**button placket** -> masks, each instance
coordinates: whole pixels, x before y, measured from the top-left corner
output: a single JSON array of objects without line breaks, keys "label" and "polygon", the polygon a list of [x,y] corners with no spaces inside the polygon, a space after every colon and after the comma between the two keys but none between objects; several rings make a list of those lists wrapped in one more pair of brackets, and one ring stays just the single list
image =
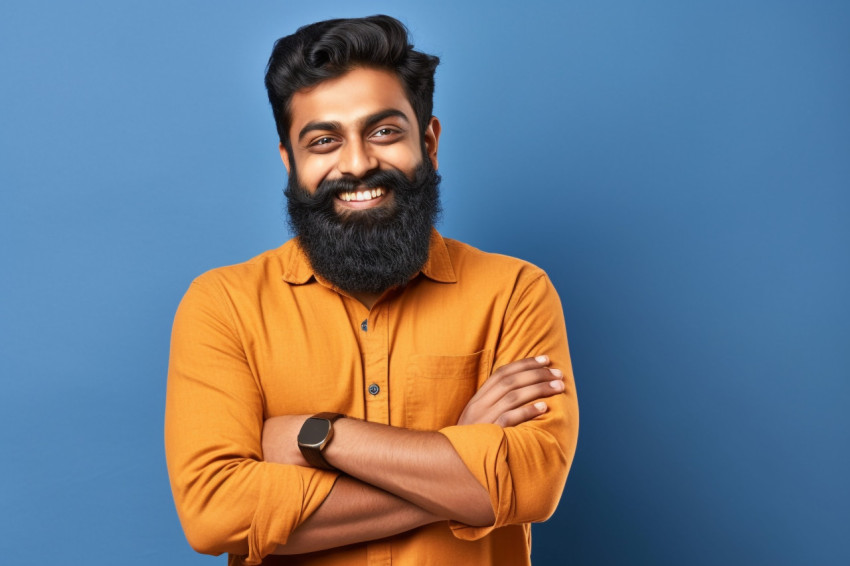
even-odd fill
[{"label": "button placket", "polygon": [[386,318],[383,305],[372,309],[367,319],[361,322],[363,354],[366,417],[368,421],[389,424],[389,394],[387,377],[388,373],[388,346]]}]

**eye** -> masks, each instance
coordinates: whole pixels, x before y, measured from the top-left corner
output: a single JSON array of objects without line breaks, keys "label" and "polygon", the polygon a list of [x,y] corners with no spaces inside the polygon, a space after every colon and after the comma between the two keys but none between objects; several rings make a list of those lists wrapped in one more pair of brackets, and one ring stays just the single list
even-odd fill
[{"label": "eye", "polygon": [[376,141],[390,143],[396,141],[403,133],[402,131],[394,127],[385,126],[377,129],[369,136]]},{"label": "eye", "polygon": [[333,151],[338,146],[338,142],[337,138],[330,136],[320,136],[310,141],[307,145],[307,149],[315,153],[327,153]]}]

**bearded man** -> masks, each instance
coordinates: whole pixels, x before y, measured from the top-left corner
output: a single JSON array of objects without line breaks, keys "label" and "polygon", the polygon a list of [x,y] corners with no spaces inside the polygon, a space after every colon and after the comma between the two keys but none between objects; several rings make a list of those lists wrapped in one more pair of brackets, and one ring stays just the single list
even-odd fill
[{"label": "bearded man", "polygon": [[275,43],[265,80],[280,139],[280,154],[289,175],[286,195],[294,239],[243,264],[213,270],[195,279],[180,304],[173,329],[166,412],[166,453],[175,502],[187,539],[199,553],[229,553],[230,564],[289,564],[320,565],[412,564],[517,565],[530,563],[530,522],[546,520],[557,506],[576,447],[578,412],[561,306],[552,284],[541,269],[513,258],[485,253],[441,236],[433,227],[439,212],[437,158],[441,124],[431,113],[437,58],[414,50],[401,23],[385,15],[370,18],[326,21],[307,26]]}]

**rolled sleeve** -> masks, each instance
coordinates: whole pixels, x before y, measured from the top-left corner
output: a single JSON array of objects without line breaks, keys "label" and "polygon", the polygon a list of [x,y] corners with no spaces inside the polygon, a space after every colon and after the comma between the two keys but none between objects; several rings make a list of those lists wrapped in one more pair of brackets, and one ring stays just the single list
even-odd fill
[{"label": "rolled sleeve", "polygon": [[223,291],[203,276],[192,284],[179,306],[172,333],[165,417],[165,442],[168,470],[177,511],[189,543],[197,551],[210,554],[230,553],[243,556],[244,564],[258,564],[280,544],[285,544],[291,532],[319,507],[333,487],[337,474],[321,470],[263,462],[261,438],[264,420],[262,391],[250,365]]},{"label": "rolled sleeve", "polygon": [[545,399],[549,409],[545,414],[514,427],[501,428],[493,423],[447,427],[439,431],[447,437],[467,467],[489,494],[495,518],[493,526],[475,527],[456,522],[449,523],[456,537],[467,540],[475,540],[485,536],[494,529],[505,525],[544,521],[554,513],[561,496],[575,452],[578,432],[578,406],[560,300],[548,277],[537,269],[537,275],[525,277],[526,283],[518,285],[516,297],[506,313],[502,336],[494,368],[517,360],[543,354],[550,356],[551,367],[560,369],[564,374],[565,392]]}]

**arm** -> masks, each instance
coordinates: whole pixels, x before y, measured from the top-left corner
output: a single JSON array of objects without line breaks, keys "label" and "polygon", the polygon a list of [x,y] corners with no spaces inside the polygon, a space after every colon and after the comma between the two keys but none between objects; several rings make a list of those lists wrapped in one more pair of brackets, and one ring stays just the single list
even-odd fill
[{"label": "arm", "polygon": [[[328,462],[341,471],[384,492],[388,492],[424,510],[430,515],[443,519],[452,518],[476,524],[487,524],[493,520],[488,495],[464,465],[446,438],[435,431],[416,431],[348,418],[337,420],[334,426],[334,438],[323,453]],[[297,435],[303,423],[311,415],[287,415],[267,419],[263,434],[264,455],[267,461],[304,466],[308,466],[297,446]],[[351,510],[357,513],[357,506],[353,505]]]},{"label": "arm", "polygon": [[329,463],[344,472],[367,483],[390,492],[441,517],[456,519],[470,524],[483,525],[492,522],[493,517],[487,493],[465,466],[446,438],[437,432],[411,430],[352,419],[341,419],[337,424],[334,440],[324,452]]},{"label": "arm", "polygon": [[444,519],[432,514],[403,499],[352,478],[343,476],[337,480],[332,491],[319,508],[291,534],[286,544],[277,547],[272,554],[298,554],[317,551],[390,536]]},{"label": "arm", "polygon": [[515,292],[504,318],[502,335],[496,354],[496,366],[517,359],[543,352],[549,356],[552,366],[563,371],[564,391],[547,399],[548,410],[536,418],[503,429],[497,423],[449,427],[439,431],[448,438],[468,468],[488,492],[496,520],[492,525],[484,528],[451,522],[455,535],[464,539],[479,539],[499,526],[546,520],[553,513],[560,498],[575,451],[578,431],[578,408],[561,305],[556,292],[548,278],[540,270],[530,269],[521,275]]},{"label": "arm", "polygon": [[177,312],[173,328],[165,416],[165,444],[168,469],[177,511],[189,543],[197,551],[210,554],[230,553],[248,556],[247,563],[257,563],[279,545],[286,543],[291,533],[320,506],[333,486],[338,473],[263,462],[261,435],[263,424],[263,394],[251,371],[237,328],[217,279],[204,275],[190,286]]},{"label": "arm", "polygon": [[[445,518],[457,518],[473,524],[490,525],[494,519],[488,495],[461,463],[445,438],[440,434],[407,430],[350,419],[336,421],[334,438],[325,452],[325,459],[349,473],[401,496],[397,497],[367,484],[344,477],[339,480],[324,504],[294,532],[286,546],[279,547],[274,553],[298,553],[384,537]],[[546,411],[546,403],[539,400],[563,391],[562,372],[547,368],[548,357],[542,356],[509,364],[498,370],[472,399],[461,417],[460,424],[494,422],[502,426],[513,426],[539,416]],[[307,415],[274,417],[266,421],[263,433],[264,458],[268,461],[307,466],[297,447],[296,436]],[[445,459],[434,458],[442,453]]]},{"label": "arm", "polygon": [[[394,494],[438,516],[480,526],[492,524],[495,519],[489,495],[465,465],[446,437],[438,432],[411,430],[352,419],[341,419],[336,422],[334,439],[324,452],[326,460],[336,468],[369,484]],[[543,365],[549,361],[544,356],[541,361],[530,359],[512,364],[499,371],[489,380],[498,385],[482,389],[471,401],[461,417],[460,424],[498,422],[500,426],[511,426],[538,416],[543,412],[540,407],[528,406],[529,402],[563,390],[558,370],[550,370]],[[300,425],[305,417],[295,420]]]}]

